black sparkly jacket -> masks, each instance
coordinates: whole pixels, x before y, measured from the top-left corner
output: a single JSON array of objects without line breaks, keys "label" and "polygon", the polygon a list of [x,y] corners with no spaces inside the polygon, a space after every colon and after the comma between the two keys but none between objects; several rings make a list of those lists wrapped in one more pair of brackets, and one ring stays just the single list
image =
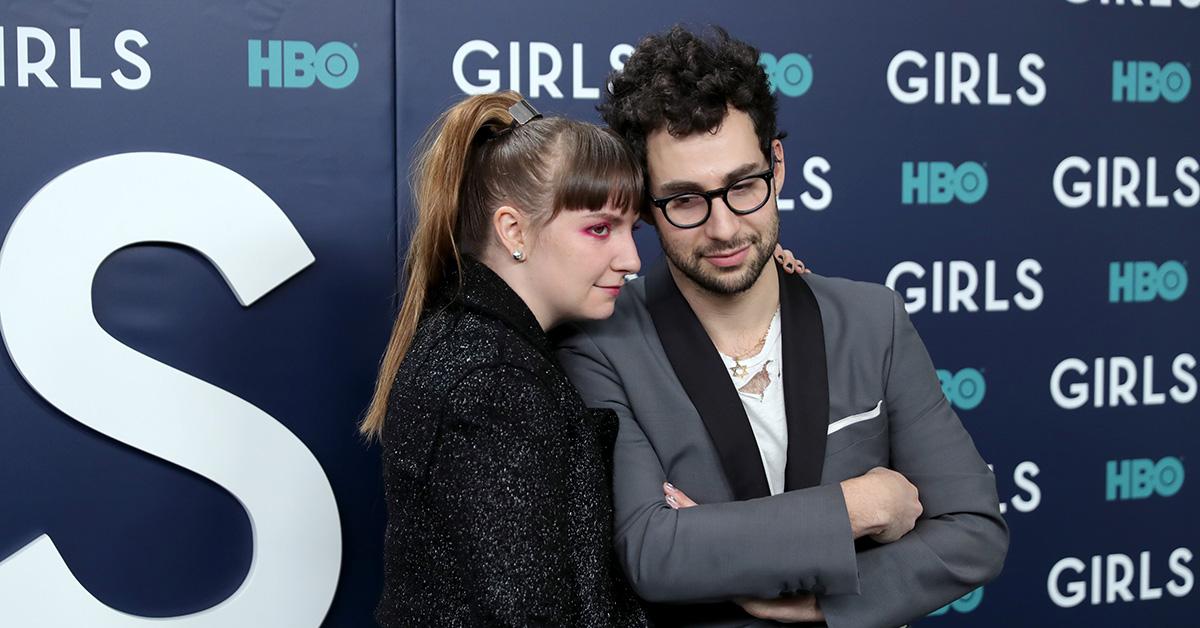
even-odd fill
[{"label": "black sparkly jacket", "polygon": [[482,264],[465,257],[462,275],[450,274],[433,294],[413,343],[393,383],[383,434],[384,479],[388,510],[383,594],[375,613],[381,626],[638,626],[646,624],[644,613],[618,568],[612,546],[611,464],[617,421],[612,412],[588,409],[557,363],[550,342],[530,310],[503,280]]}]

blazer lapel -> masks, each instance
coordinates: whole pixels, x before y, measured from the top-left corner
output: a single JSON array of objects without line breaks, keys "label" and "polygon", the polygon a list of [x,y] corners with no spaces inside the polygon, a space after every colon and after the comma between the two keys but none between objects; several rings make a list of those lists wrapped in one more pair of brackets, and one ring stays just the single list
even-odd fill
[{"label": "blazer lapel", "polygon": [[[736,390],[713,343],[671,277],[666,261],[664,260],[646,276],[647,307],[667,356],[677,376],[702,419],[720,458],[725,475],[737,500],[769,496],[770,492],[757,443]],[[790,487],[792,448],[789,444],[788,478]],[[820,462],[819,458],[816,466],[819,482]],[[789,412],[789,433],[793,427]],[[821,371],[824,378],[823,349]],[[789,363],[785,348],[784,364]],[[824,435],[822,431],[821,447],[823,452]]]},{"label": "blazer lapel", "polygon": [[802,276],[793,276],[778,270],[780,288],[783,374],[788,438],[787,461],[785,475],[785,490],[794,490],[819,485],[822,473],[829,416],[829,391],[823,328],[820,309],[815,297]]}]

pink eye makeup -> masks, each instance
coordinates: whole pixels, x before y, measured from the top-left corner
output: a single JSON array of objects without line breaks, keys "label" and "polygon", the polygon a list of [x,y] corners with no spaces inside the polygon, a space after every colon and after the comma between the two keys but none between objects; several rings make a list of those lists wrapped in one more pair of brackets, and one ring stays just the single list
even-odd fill
[{"label": "pink eye makeup", "polygon": [[609,236],[611,231],[611,225],[606,222],[605,223],[601,223],[590,226],[584,230],[584,233],[593,237],[600,238],[605,238]]}]

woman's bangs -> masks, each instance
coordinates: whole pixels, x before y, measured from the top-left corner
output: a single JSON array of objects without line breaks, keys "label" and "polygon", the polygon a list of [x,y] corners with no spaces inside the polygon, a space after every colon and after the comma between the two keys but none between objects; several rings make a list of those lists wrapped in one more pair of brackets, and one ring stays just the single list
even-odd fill
[{"label": "woman's bangs", "polygon": [[643,192],[643,175],[632,154],[621,140],[607,131],[592,126],[584,126],[580,133],[564,133],[560,147],[563,153],[553,204],[555,213],[563,209],[597,211],[610,204],[622,213],[632,210],[637,212],[644,201]]}]

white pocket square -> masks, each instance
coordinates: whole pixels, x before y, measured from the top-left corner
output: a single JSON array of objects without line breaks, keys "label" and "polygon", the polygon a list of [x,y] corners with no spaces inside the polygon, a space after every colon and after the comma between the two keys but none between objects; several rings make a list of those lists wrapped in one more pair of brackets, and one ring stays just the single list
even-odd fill
[{"label": "white pocket square", "polygon": [[827,436],[851,425],[868,420],[876,418],[881,415],[882,399],[877,404],[874,409],[864,412],[848,416],[831,423],[828,427]]}]

